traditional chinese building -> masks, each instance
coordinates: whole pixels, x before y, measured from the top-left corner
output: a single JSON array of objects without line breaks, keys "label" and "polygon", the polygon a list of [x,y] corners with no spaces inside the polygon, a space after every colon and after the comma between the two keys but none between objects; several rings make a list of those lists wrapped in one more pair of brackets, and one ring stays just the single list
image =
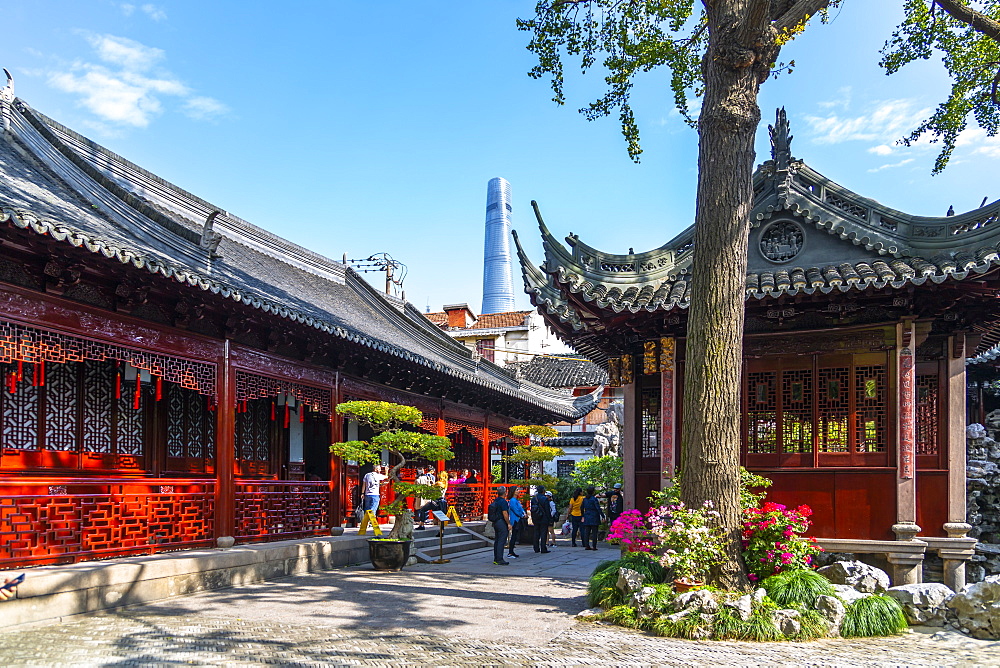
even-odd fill
[{"label": "traditional chinese building", "polygon": [[[746,467],[775,480],[769,498],[789,504],[809,503],[815,510],[815,535],[837,541],[843,551],[877,551],[881,541],[918,537],[952,560],[953,573],[968,550],[965,498],[965,360],[1000,339],[1000,201],[964,214],[938,218],[916,216],[886,207],[836,184],[791,155],[788,125],[782,109],[772,130],[772,158],[756,170],[749,239],[742,404],[742,460]],[[548,322],[570,346],[607,366],[613,383],[621,383],[625,398],[625,455],[628,504],[642,508],[648,495],[681,467],[679,442],[693,227],[658,249],[620,256],[592,248],[571,233],[561,244],[545,225],[535,206],[545,251],[545,263],[536,267],[518,245],[526,291]],[[896,542],[895,565],[912,576],[919,559]]]},{"label": "traditional chinese building", "polygon": [[[379,399],[415,405],[424,412],[423,430],[452,438],[464,464],[488,472],[490,445],[509,438],[512,424],[574,419],[587,413],[595,402],[518,380],[447,336],[409,304],[376,291],[350,269],[255,226],[167,182],[15,100],[10,81],[0,96],[4,135],[0,141],[0,543],[0,568],[214,545],[218,537],[234,536],[239,543],[326,534],[348,515],[359,468],[329,455],[330,442],[366,434],[334,417],[333,406],[348,399]],[[472,514],[481,513],[488,477],[472,491]]]}]

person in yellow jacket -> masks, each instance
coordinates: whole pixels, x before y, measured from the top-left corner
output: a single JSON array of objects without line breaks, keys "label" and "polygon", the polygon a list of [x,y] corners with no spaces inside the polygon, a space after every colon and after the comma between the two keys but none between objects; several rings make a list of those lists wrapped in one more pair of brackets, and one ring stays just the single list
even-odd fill
[{"label": "person in yellow jacket", "polygon": [[581,531],[582,515],[582,504],[584,497],[582,489],[577,487],[569,501],[569,509],[568,511],[569,519],[572,525],[572,531],[571,538],[573,547],[577,547],[576,538]]}]

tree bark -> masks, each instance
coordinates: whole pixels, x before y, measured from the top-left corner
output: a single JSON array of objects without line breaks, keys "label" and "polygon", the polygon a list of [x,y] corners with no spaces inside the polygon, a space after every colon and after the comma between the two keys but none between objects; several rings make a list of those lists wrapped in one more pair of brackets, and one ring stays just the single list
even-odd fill
[{"label": "tree bark", "polygon": [[768,11],[760,12],[767,0],[716,0],[707,4],[709,43],[703,63],[705,94],[699,121],[699,173],[691,296],[687,332],[682,434],[683,468],[681,499],[690,507],[712,499],[730,536],[727,562],[713,580],[727,589],[748,588],[740,556],[741,510],[739,499],[740,451],[740,405],[745,289],[750,208],[752,204],[752,173],[755,159],[754,140],[760,116],[756,95],[778,53]]}]

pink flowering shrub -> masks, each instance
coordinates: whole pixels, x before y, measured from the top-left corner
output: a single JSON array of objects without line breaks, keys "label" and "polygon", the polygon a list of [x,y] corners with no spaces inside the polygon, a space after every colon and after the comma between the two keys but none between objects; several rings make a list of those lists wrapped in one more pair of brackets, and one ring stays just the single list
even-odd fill
[{"label": "pink flowering shrub", "polygon": [[624,545],[629,552],[652,552],[654,541],[648,530],[642,513],[637,510],[626,510],[609,526],[608,543]]},{"label": "pink flowering shrub", "polygon": [[744,509],[743,533],[742,537],[743,555],[750,580],[754,582],[782,571],[811,568],[814,555],[823,550],[815,544],[815,539],[801,536],[810,528],[812,511],[808,505],[802,505],[792,510],[778,503],[766,502],[761,508]]}]

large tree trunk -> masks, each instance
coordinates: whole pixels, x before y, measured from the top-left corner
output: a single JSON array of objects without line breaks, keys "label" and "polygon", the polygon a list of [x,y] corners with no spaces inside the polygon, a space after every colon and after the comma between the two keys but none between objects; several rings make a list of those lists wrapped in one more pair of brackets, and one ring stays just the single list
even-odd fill
[{"label": "large tree trunk", "polygon": [[777,54],[767,9],[769,2],[758,0],[718,0],[706,3],[709,19],[709,46],[703,62],[705,93],[699,120],[699,173],[691,299],[687,329],[682,438],[683,456],[682,499],[688,506],[700,506],[705,500],[713,500],[730,535],[729,559],[714,581],[727,589],[748,587],[740,557],[741,510],[739,501],[740,403],[745,286],[755,132],[759,122],[758,90]]}]

